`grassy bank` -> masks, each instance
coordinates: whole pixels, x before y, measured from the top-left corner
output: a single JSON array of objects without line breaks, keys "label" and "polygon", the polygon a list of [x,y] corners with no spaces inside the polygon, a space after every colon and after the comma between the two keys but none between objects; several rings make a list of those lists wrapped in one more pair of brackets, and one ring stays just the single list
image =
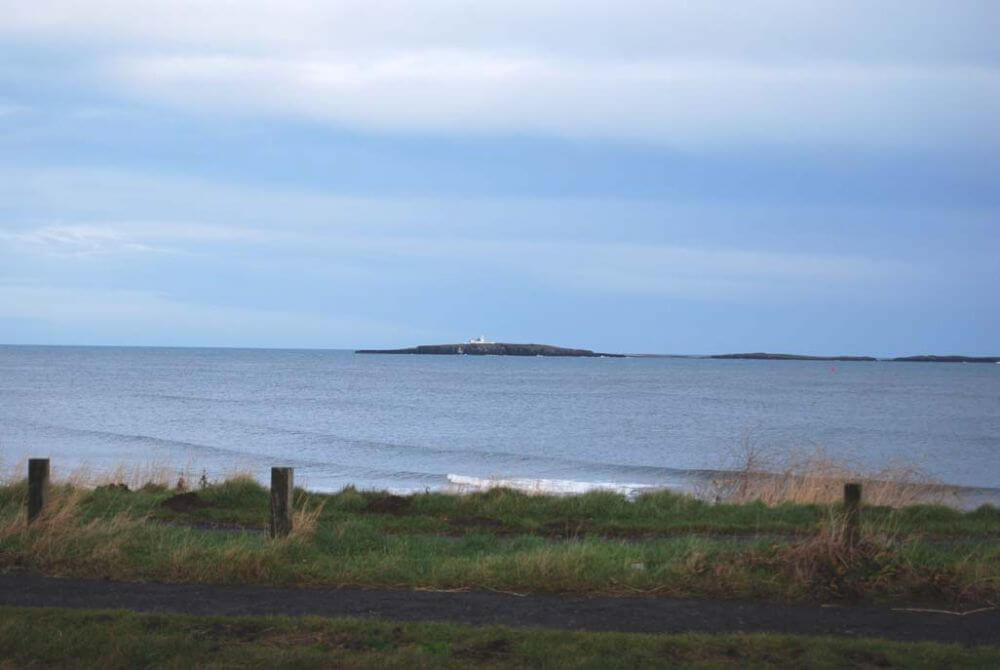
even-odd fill
[{"label": "grassy bank", "polygon": [[[359,491],[349,487],[334,495],[296,491],[296,504],[314,509],[316,520],[326,523],[355,519],[383,532],[458,535],[474,532],[502,535],[526,534],[574,540],[587,536],[632,539],[659,538],[680,535],[812,534],[827,526],[841,508],[836,504],[745,501],[736,503],[716,503],[668,491],[651,492],[632,500],[614,493],[598,491],[572,496],[532,495],[505,489],[466,494],[428,493],[400,496],[377,491]],[[268,491],[249,477],[237,477],[219,484],[196,486],[183,492],[162,484],[147,484],[133,491],[120,484],[74,487],[83,519],[108,518],[120,513],[168,522],[228,525],[264,529],[269,513]],[[932,538],[971,537],[1000,539],[1000,509],[988,506],[966,513],[947,506],[914,504],[899,508],[866,505],[864,521],[874,532],[891,532],[908,537]],[[8,515],[24,504],[27,492],[25,480],[0,487],[0,510]]]},{"label": "grassy bank", "polygon": [[95,489],[55,486],[45,515],[29,527],[24,522],[24,482],[0,488],[0,569],[21,569],[39,573],[119,579],[320,586],[372,586],[394,588],[485,589],[515,592],[756,598],[783,600],[878,600],[992,606],[1000,601],[1000,512],[990,507],[966,513],[942,507],[874,508],[865,511],[865,541],[852,551],[843,547],[838,507],[826,505],[711,504],[671,493],[656,493],[631,501],[608,492],[561,498],[526,495],[506,490],[466,495],[423,494],[405,497],[349,489],[334,495],[297,495],[296,532],[286,541],[273,541],[260,531],[268,514],[269,492],[251,479],[238,479],[183,494],[153,484],[134,492],[113,486]]},{"label": "grassy bank", "polygon": [[400,623],[351,619],[227,618],[0,607],[0,669],[27,667],[267,667],[448,668],[452,667],[599,668],[685,667],[850,668],[999,668],[1000,648],[821,637],[769,635],[657,635],[528,630],[431,623]]}]

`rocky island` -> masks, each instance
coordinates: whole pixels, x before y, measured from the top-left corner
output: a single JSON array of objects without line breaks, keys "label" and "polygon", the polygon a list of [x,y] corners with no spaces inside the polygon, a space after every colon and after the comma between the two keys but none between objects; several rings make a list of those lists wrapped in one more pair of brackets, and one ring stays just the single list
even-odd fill
[{"label": "rocky island", "polygon": [[787,360],[810,361],[876,361],[876,358],[868,356],[815,356],[791,354],[755,352],[756,353],[737,353],[713,355],[708,357],[714,359],[734,359],[757,360]]},{"label": "rocky island", "polygon": [[526,344],[493,342],[478,338],[462,343],[450,344],[423,345],[407,348],[380,350],[368,349],[356,350],[355,354],[417,354],[440,355],[495,355],[518,356],[590,357],[625,357],[621,354],[600,353],[585,349],[566,348],[543,344]]},{"label": "rocky island", "polygon": [[935,355],[922,355],[880,359],[869,356],[849,356],[845,355],[829,356],[817,356],[777,353],[753,352],[755,353],[736,353],[709,355],[700,358],[717,359],[768,360],[812,361],[846,361],[869,362],[879,361],[898,362],[970,363],[1000,363],[1000,357],[988,356],[981,357],[952,355],[945,356]]},{"label": "rocky island", "polygon": [[988,356],[981,357],[954,355],[915,355],[917,356],[898,357],[890,360],[897,362],[935,362],[958,363],[1000,363],[1000,357]]},{"label": "rocky island", "polygon": [[589,357],[608,357],[675,358],[698,359],[739,360],[816,361],[847,362],[874,362],[878,361],[897,362],[980,363],[999,363],[1000,357],[991,356],[923,355],[880,359],[872,356],[843,355],[821,356],[780,353],[758,352],[703,355],[620,354],[596,352],[591,350],[561,347],[551,345],[493,342],[480,337],[462,343],[425,345],[395,349],[365,349],[355,350],[355,354],[414,354],[437,355],[497,355],[520,356]]}]

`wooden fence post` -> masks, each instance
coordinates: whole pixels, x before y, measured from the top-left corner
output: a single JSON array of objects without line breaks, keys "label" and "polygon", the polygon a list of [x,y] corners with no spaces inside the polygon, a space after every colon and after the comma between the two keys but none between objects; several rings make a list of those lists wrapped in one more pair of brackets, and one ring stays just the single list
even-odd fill
[{"label": "wooden fence post", "polygon": [[292,529],[293,494],[294,484],[293,467],[271,467],[271,507],[270,534],[271,538],[287,536]]},{"label": "wooden fence post", "polygon": [[49,480],[49,459],[29,459],[28,468],[28,485],[27,518],[29,524],[42,512],[45,505]]},{"label": "wooden fence post", "polygon": [[852,549],[856,547],[860,541],[861,534],[860,530],[861,512],[861,505],[862,487],[860,483],[845,483],[844,488],[844,498],[845,516],[844,537],[847,548]]}]

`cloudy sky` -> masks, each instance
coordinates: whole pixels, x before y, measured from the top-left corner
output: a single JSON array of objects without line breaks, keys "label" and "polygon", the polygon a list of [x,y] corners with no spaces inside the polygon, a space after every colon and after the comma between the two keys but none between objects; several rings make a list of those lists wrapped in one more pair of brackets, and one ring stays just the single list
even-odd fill
[{"label": "cloudy sky", "polygon": [[310,2],[249,0],[237,2],[0,0],[0,343],[198,345],[343,348],[456,341],[476,335],[630,352],[692,353],[761,350],[813,353],[1000,353],[1000,4],[990,0],[557,2]]}]

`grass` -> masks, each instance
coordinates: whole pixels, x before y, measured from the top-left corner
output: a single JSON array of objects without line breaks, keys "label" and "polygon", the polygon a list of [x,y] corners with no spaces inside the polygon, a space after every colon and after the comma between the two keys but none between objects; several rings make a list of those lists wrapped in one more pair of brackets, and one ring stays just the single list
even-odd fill
[{"label": "grass", "polygon": [[[822,527],[839,508],[836,504],[764,503],[760,501],[716,504],[693,497],[664,491],[646,494],[633,501],[615,493],[596,491],[577,496],[540,496],[503,489],[460,495],[431,492],[402,497],[375,491],[358,491],[350,487],[336,494],[310,494],[297,490],[298,503],[309,499],[315,523],[338,522],[350,517],[387,533],[457,535],[474,532],[498,535],[527,534],[567,539],[591,536],[639,539],[697,533],[742,535],[765,534],[812,534]],[[185,523],[205,522],[263,528],[269,513],[269,492],[249,477],[239,477],[195,491],[195,504],[164,507],[163,501],[177,492],[160,484],[148,485],[132,493],[116,487],[97,488],[85,501],[85,516],[107,516],[121,511],[165,521]],[[892,525],[897,532],[910,536],[931,537],[971,536],[1000,538],[1000,510],[987,506],[968,513],[940,505],[912,505],[901,509],[867,506],[864,518],[874,529]],[[0,488],[0,504],[26,495],[24,482]]]},{"label": "grass", "polygon": [[808,451],[773,451],[754,441],[752,431],[748,431],[731,454],[727,469],[715,476],[707,487],[706,496],[735,503],[758,502],[771,506],[788,503],[803,504],[832,504],[841,500],[845,482],[862,483],[867,504],[878,507],[902,508],[917,505],[939,505],[956,500],[956,488],[942,484],[912,464],[898,463],[874,470],[829,455],[821,448]]},{"label": "grass", "polygon": [[370,620],[266,617],[221,618],[117,612],[0,607],[0,670],[25,667],[180,668],[198,667],[397,668],[641,668],[650,667],[717,668],[741,667],[754,668],[1000,668],[1000,647],[971,647],[934,643],[905,643],[866,639],[776,635],[663,635],[530,630],[435,623],[400,623]]},{"label": "grass", "polygon": [[[646,494],[632,501],[616,493],[596,491],[576,496],[542,496],[501,489],[463,495],[432,493],[398,496],[376,491],[358,491],[350,487],[330,495],[298,493],[298,501],[324,507],[316,520],[326,522],[355,518],[388,533],[428,533],[458,536],[473,532],[501,535],[528,534],[573,540],[588,536],[640,539],[695,533],[742,535],[765,534],[812,534],[824,526],[839,509],[839,505],[782,503],[771,506],[760,501],[716,504],[690,496],[664,491]],[[109,513],[121,505],[141,506],[152,518],[180,521],[212,521],[262,527],[269,510],[269,493],[251,479],[242,477],[197,492],[205,506],[178,510],[161,507],[155,497],[144,499],[114,491],[103,500]],[[864,518],[873,529],[891,525],[898,533],[923,537],[975,536],[1000,538],[1000,510],[987,506],[968,513],[938,505],[913,505],[901,509],[867,506]]]},{"label": "grass", "polygon": [[[297,490],[296,533],[285,541],[273,541],[260,532],[206,530],[205,526],[262,529],[268,514],[269,492],[251,479],[238,478],[181,495],[159,483],[133,491],[113,485],[91,490],[68,484],[53,486],[45,514],[29,527],[24,521],[25,482],[0,487],[0,569],[72,576],[146,580],[322,586],[368,586],[397,588],[486,589],[517,592],[760,598],[788,601],[827,600],[876,600],[992,606],[1000,602],[1000,511],[988,507],[965,513],[943,507],[875,508],[866,510],[865,542],[849,551],[844,548],[837,505],[712,504],[676,494],[655,493],[632,500],[602,491],[574,497],[543,497],[502,490],[460,496],[430,493],[405,497],[347,489],[335,495],[310,495]],[[927,536],[969,536],[952,542],[928,541]],[[723,533],[701,537],[691,531]],[[766,533],[798,533],[793,538]]]}]

